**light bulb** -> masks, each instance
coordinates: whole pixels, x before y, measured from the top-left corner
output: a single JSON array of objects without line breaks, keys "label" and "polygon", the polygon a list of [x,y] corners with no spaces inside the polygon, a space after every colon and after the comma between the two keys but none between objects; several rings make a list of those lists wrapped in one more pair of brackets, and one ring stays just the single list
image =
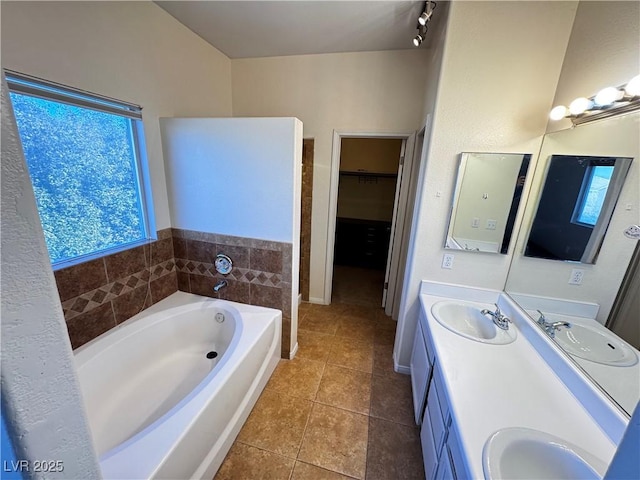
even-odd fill
[{"label": "light bulb", "polygon": [[579,97],[574,100],[569,106],[569,112],[573,115],[579,115],[585,112],[590,109],[593,105],[592,101],[584,97]]},{"label": "light bulb", "polygon": [[600,106],[607,106],[612,104],[616,101],[621,99],[624,93],[614,87],[606,87],[598,92],[594,99],[594,104]]},{"label": "light bulb", "polygon": [[422,43],[423,39],[421,35],[419,34],[414,37],[413,42],[414,46],[417,47]]},{"label": "light bulb", "polygon": [[553,108],[550,113],[549,116],[550,119],[556,121],[560,120],[566,117],[569,112],[568,111],[567,107],[563,106],[564,105],[560,105]]},{"label": "light bulb", "polygon": [[423,12],[418,19],[418,23],[423,26],[426,25],[429,20],[431,16],[431,13]]},{"label": "light bulb", "polygon": [[637,75],[631,79],[625,87],[625,91],[628,96],[632,97],[636,97],[640,96],[640,75]]}]

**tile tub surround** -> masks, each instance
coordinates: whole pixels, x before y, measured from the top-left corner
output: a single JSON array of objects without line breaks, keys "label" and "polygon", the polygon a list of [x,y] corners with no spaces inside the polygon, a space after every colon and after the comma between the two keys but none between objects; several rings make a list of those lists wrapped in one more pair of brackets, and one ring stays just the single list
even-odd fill
[{"label": "tile tub surround", "polygon": [[55,271],[54,273],[72,346],[74,349],[86,343],[178,290],[177,274],[175,268],[172,237],[170,228],[158,231],[158,239],[147,244]]},{"label": "tile tub surround", "polygon": [[[172,229],[174,254],[177,273],[178,289],[195,294],[277,309],[283,312],[282,333],[282,358],[289,358],[290,351],[292,276],[292,244],[286,243],[178,229]],[[215,269],[214,262],[217,254],[225,254],[233,260],[233,271],[227,275],[221,275]],[[229,284],[216,294],[212,288],[223,278]]]},{"label": "tile tub surround", "polygon": [[304,303],[300,306],[299,351],[295,360],[282,360],[270,380],[218,472],[214,480],[262,478],[289,480],[320,479],[414,480],[424,478],[419,430],[414,423],[410,377],[393,372],[392,353],[396,323],[383,314],[382,309],[342,304],[323,306]]}]

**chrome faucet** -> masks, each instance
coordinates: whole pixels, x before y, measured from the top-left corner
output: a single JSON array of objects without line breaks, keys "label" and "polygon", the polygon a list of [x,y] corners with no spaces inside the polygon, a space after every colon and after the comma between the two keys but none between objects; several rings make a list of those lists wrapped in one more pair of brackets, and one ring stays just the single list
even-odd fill
[{"label": "chrome faucet", "polygon": [[509,318],[502,314],[498,305],[494,304],[496,308],[495,313],[487,309],[480,310],[482,315],[487,315],[491,316],[494,324],[499,328],[503,330],[509,330],[509,324],[511,321]]},{"label": "chrome faucet", "polygon": [[548,322],[544,314],[539,310],[536,311],[540,314],[540,316],[537,321],[537,322],[551,338],[555,338],[555,332],[561,330],[559,328],[563,326],[567,328],[571,328],[571,324],[569,322],[563,321]]},{"label": "chrome faucet", "polygon": [[226,280],[220,280],[213,288],[214,292],[218,293],[221,289],[228,286],[228,284]]}]

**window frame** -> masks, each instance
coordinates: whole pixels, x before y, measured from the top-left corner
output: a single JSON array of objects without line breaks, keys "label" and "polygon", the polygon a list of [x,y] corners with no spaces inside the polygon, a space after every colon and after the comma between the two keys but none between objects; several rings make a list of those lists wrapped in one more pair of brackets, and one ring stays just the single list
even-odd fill
[{"label": "window frame", "polygon": [[[601,204],[601,208],[595,223],[593,224],[582,221],[579,219],[582,217],[587,200],[595,174],[597,167],[606,167],[615,168],[611,165],[599,165],[592,161],[588,166],[583,177],[582,185],[579,192],[572,216],[571,223],[584,227],[593,229],[597,225],[603,206]],[[605,192],[605,200],[606,198],[606,193],[608,190],[610,181]]]},{"label": "window frame", "polygon": [[129,131],[131,136],[133,153],[135,160],[135,176],[139,197],[139,214],[141,218],[143,230],[143,238],[135,241],[123,243],[115,246],[51,263],[54,271],[147,244],[157,239],[150,178],[149,166],[144,135],[144,126],[141,106],[60,84],[11,70],[4,69],[9,92],[30,96],[53,102],[61,103],[123,117],[129,119]]}]

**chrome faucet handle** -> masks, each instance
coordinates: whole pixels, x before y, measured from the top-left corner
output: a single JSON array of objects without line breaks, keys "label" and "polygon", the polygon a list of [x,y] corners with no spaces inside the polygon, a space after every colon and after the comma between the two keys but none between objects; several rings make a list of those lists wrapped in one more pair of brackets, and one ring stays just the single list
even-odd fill
[{"label": "chrome faucet handle", "polygon": [[540,316],[536,322],[542,325],[543,325],[547,323],[545,315],[541,311],[537,309],[536,311],[540,314]]},{"label": "chrome faucet handle", "polygon": [[494,304],[496,308],[495,313],[498,317],[499,316],[501,315],[501,311],[500,308],[497,303],[494,303]]}]

